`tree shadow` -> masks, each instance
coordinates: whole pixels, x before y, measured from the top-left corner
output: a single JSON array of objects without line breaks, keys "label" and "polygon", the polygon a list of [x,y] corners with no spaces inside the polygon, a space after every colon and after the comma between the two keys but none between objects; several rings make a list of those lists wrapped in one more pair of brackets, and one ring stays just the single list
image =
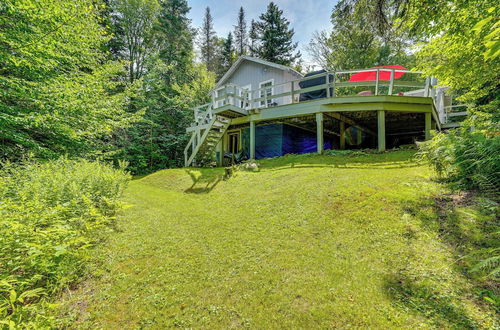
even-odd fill
[{"label": "tree shadow", "polygon": [[[413,203],[405,203],[404,211],[416,217],[420,220],[421,226],[428,230],[432,230],[437,232],[441,240],[451,247],[456,253],[458,257],[477,249],[488,247],[499,247],[500,243],[496,238],[494,234],[499,231],[500,227],[497,217],[498,209],[492,208],[488,210],[484,205],[480,205],[477,198],[477,193],[463,191],[459,192],[441,195],[437,197],[424,199]],[[464,211],[459,210],[465,207],[468,212],[468,217],[473,217],[476,221],[467,221],[464,217]],[[430,209],[430,212],[422,212],[425,208]]]},{"label": "tree shadow", "polygon": [[[473,301],[476,306],[485,311],[490,311],[496,307],[486,303],[482,297],[496,296],[500,295],[500,287],[487,281],[481,279],[471,272],[472,267],[478,263],[480,259],[477,253],[484,249],[499,247],[500,243],[494,234],[499,232],[499,224],[493,210],[485,211],[476,199],[474,194],[467,192],[441,195],[433,198],[425,198],[412,202],[405,201],[403,208],[405,212],[418,219],[421,227],[427,231],[433,231],[437,233],[440,241],[446,244],[452,252],[455,262],[451,266],[453,272],[469,283],[471,287],[454,289],[456,297],[451,299],[450,295],[439,293],[439,276],[431,280],[428,273],[413,273],[410,268],[397,270],[385,280],[384,290],[397,306],[401,306],[436,322],[438,327],[447,327],[446,322],[460,328],[475,328],[480,327],[461,305],[459,297],[474,297]],[[472,211],[476,217],[476,221],[470,221],[469,217],[473,216]],[[409,244],[414,236],[408,234]],[[410,262],[407,267],[412,267]]]},{"label": "tree shadow", "polygon": [[469,317],[464,309],[453,304],[451,298],[442,296],[429,285],[419,284],[415,283],[415,280],[404,274],[400,274],[387,278],[385,283],[384,288],[388,295],[396,304],[410,311],[421,315],[436,322],[438,328],[446,328],[447,324],[442,321],[447,321],[448,325],[453,325],[461,328],[474,329],[478,327],[475,321]]},{"label": "tree shadow", "polygon": [[218,184],[224,177],[218,169],[191,169],[187,168],[185,171],[190,177],[192,181],[192,185],[184,191],[185,193],[200,194],[205,194],[211,192]]}]

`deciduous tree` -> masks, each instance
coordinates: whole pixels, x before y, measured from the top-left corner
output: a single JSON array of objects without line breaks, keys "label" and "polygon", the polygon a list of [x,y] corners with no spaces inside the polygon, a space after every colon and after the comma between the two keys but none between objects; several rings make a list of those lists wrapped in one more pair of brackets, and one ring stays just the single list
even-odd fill
[{"label": "deciduous tree", "polygon": [[99,153],[97,142],[110,134],[116,129],[127,125],[133,116],[124,111],[128,98],[128,93],[123,93],[124,87],[119,78],[123,73],[121,63],[109,62],[103,49],[108,37],[98,17],[101,3],[95,0],[71,0],[63,1],[41,0],[4,0],[0,6],[0,99],[0,146],[2,158],[17,159],[28,153],[41,158],[50,158],[65,154],[92,157]]},{"label": "deciduous tree", "polygon": [[157,50],[158,43],[154,28],[160,8],[157,0],[112,0],[111,4],[113,12],[114,21],[114,25],[118,27],[119,34],[117,36],[120,40],[123,47],[119,50],[123,58],[127,60],[128,64],[128,76],[131,82],[143,76],[145,72],[145,64],[148,56],[152,56]]}]

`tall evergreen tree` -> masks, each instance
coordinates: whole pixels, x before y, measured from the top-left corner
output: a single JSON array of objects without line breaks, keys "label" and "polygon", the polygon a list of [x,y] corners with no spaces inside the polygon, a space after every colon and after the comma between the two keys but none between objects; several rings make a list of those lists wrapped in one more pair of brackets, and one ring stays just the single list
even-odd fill
[{"label": "tall evergreen tree", "polygon": [[236,57],[235,50],[233,43],[233,37],[231,32],[230,32],[227,37],[227,38],[223,40],[222,44],[221,57],[221,71],[224,73],[231,67],[234,62]]},{"label": "tall evergreen tree", "polygon": [[200,40],[199,44],[201,53],[202,60],[210,71],[215,72],[216,70],[216,61],[217,39],[216,34],[213,27],[213,18],[210,11],[210,7],[206,7],[206,9],[202,27],[200,33]]},{"label": "tall evergreen tree", "polygon": [[258,37],[257,32],[257,24],[253,18],[251,21],[249,35],[250,42],[248,46],[250,54],[250,55],[254,56],[256,55],[255,50],[257,46],[258,40],[257,42]]},{"label": "tall evergreen tree", "polygon": [[241,6],[238,15],[237,24],[233,27],[235,28],[234,33],[235,48],[238,55],[245,55],[247,50],[248,45],[247,26],[245,16],[245,10]]},{"label": "tall evergreen tree", "polygon": [[294,30],[289,28],[290,23],[283,15],[283,11],[279,9],[275,3],[271,2],[268,6],[266,12],[260,15],[259,20],[255,25],[258,44],[253,46],[253,50],[257,56],[275,63],[286,65],[293,64],[296,60],[300,58],[300,52],[294,53],[295,50],[298,44],[293,42]]}]

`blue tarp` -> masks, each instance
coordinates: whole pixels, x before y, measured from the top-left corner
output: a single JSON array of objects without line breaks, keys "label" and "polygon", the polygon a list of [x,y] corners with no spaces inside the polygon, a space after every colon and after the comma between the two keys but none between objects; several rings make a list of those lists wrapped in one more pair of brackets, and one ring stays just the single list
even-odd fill
[{"label": "blue tarp", "polygon": [[[316,134],[314,133],[297,127],[284,124],[270,124],[266,125],[256,126],[255,136],[256,142],[256,159],[275,157],[293,153],[297,154],[317,152],[316,141]],[[248,157],[249,155],[249,128],[242,129],[242,140],[243,150]],[[332,149],[332,141],[325,138],[324,149]]]}]

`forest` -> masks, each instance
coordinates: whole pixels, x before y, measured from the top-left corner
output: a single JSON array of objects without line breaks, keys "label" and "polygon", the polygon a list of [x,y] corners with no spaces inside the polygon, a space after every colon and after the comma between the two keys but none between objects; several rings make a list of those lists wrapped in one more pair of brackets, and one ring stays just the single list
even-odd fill
[{"label": "forest", "polygon": [[[330,70],[358,69],[397,63],[437,78],[441,85],[450,86],[460,102],[467,105],[469,115],[460,128],[443,133],[435,132],[432,140],[419,145],[420,158],[430,164],[441,180],[454,189],[478,191],[492,201],[487,207],[497,210],[500,185],[500,111],[500,7],[489,1],[407,0],[340,0],[332,4],[330,21],[323,30],[314,32],[307,45],[298,45],[289,14],[272,1],[258,17],[249,17],[244,6],[234,13],[233,31],[223,36],[216,34],[211,8],[206,6],[202,26],[194,26],[189,15],[191,9],[188,0],[2,0],[0,7],[0,326],[15,328],[19,325],[53,327],[58,324],[50,306],[51,299],[89,272],[85,262],[91,258],[91,251],[109,235],[116,223],[116,213],[123,208],[120,197],[132,177],[183,166],[183,150],[189,138],[185,130],[192,120],[193,107],[207,102],[211,91],[217,81],[242,54],[289,66],[304,74],[320,67]],[[498,233],[489,235],[475,263],[489,284],[487,297],[498,309],[500,299],[492,287],[498,287],[500,261]],[[316,66],[304,61],[304,51]]]}]

